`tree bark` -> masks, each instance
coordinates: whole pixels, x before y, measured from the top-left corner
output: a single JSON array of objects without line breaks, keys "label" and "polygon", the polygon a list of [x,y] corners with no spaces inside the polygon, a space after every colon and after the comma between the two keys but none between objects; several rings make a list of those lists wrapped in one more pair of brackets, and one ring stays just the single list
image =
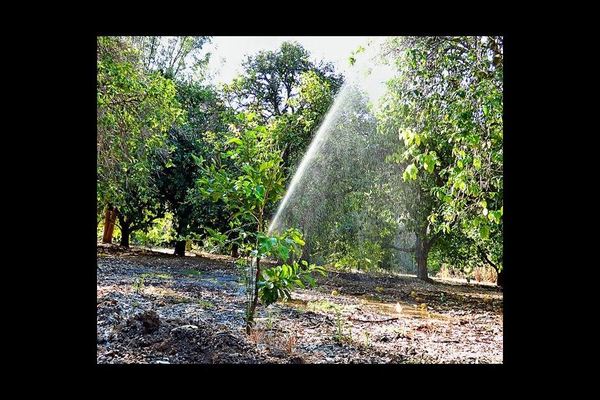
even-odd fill
[{"label": "tree bark", "polygon": [[504,270],[497,272],[497,286],[502,287],[504,286]]},{"label": "tree bark", "polygon": [[231,247],[231,257],[236,258],[240,257],[239,256],[239,246],[238,244],[234,242]]},{"label": "tree bark", "polygon": [[130,232],[129,228],[122,228],[121,231],[121,240],[120,245],[123,247],[129,248],[130,242]]},{"label": "tree bark", "polygon": [[179,256],[185,256],[186,242],[185,240],[181,240],[176,242],[174,251],[174,255]]},{"label": "tree bark", "polygon": [[[258,300],[258,284],[260,277],[260,257],[256,257],[256,271],[253,290],[254,295],[252,301],[247,318],[246,331],[248,335],[250,334],[254,323],[254,314],[257,306]],[[258,216],[257,220],[258,224],[257,228],[257,232],[263,232],[263,213],[264,209],[261,209]],[[256,245],[258,250],[258,239]]]},{"label": "tree bark", "polygon": [[122,247],[129,248],[130,242],[131,226],[131,222],[127,221],[125,221],[125,217],[120,216],[119,214],[119,220],[121,232],[121,239],[120,244]]},{"label": "tree bark", "polygon": [[256,257],[256,272],[254,286],[254,294],[252,303],[249,312],[247,321],[246,330],[247,334],[250,334],[252,328],[254,324],[254,314],[257,306],[258,300],[258,283],[260,275],[260,258]]},{"label": "tree bark", "polygon": [[488,264],[494,268],[497,274],[497,286],[503,287],[504,283],[504,273],[503,275],[504,269],[500,270],[500,268],[493,262],[490,259],[487,255],[485,251],[480,247],[478,247],[478,249],[483,260],[488,263]]},{"label": "tree bark", "polygon": [[[177,222],[175,226],[175,232],[178,237],[186,236],[188,232],[187,233],[187,228],[189,220],[189,213],[183,211],[177,218]],[[185,256],[186,244],[187,240],[179,240],[175,242],[174,255],[179,256]]]},{"label": "tree bark", "polygon": [[104,226],[103,238],[102,242],[108,244],[112,243],[112,239],[116,217],[116,210],[110,204],[106,209],[105,215]]},{"label": "tree bark", "polygon": [[427,263],[428,255],[431,245],[429,241],[417,235],[416,243],[415,248],[415,253],[417,264],[417,277],[422,280],[429,282],[432,282],[431,278],[428,277]]}]

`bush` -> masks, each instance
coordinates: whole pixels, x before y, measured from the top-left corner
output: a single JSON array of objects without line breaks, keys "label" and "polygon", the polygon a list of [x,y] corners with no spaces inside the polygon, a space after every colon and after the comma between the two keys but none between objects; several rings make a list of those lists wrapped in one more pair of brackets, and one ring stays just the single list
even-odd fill
[{"label": "bush", "polygon": [[132,235],[132,242],[138,245],[147,246],[165,246],[175,240],[175,232],[173,228],[173,215],[170,213],[166,213],[164,217],[156,219],[147,231],[135,231]]}]

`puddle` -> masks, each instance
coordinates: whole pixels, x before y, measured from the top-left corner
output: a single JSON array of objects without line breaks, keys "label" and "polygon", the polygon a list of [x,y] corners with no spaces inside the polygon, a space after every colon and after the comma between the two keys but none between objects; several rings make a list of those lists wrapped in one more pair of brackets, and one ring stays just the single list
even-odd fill
[{"label": "puddle", "polygon": [[387,303],[363,299],[360,304],[367,307],[371,310],[383,315],[394,316],[407,316],[412,318],[431,319],[449,320],[450,317],[430,311],[425,304],[417,305],[404,302],[391,303]]},{"label": "puddle", "polygon": [[333,312],[334,311],[331,307],[327,307],[325,303],[332,304],[339,307],[348,309],[348,307],[354,311],[358,308],[385,316],[394,317],[403,317],[425,319],[452,320],[453,318],[449,316],[432,312],[425,304],[418,305],[404,302],[388,303],[366,299],[360,299],[358,303],[351,305],[344,305],[331,302],[324,300],[309,301],[297,298],[286,301],[285,305],[299,310],[306,311],[308,310],[313,311]]}]

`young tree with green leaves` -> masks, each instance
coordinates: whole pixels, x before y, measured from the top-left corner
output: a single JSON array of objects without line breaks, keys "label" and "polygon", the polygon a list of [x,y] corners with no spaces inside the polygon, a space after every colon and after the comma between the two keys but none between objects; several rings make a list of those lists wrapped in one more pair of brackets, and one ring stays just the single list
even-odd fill
[{"label": "young tree with green leaves", "polygon": [[251,232],[264,232],[266,228],[267,211],[272,209],[282,196],[284,189],[284,178],[281,166],[281,154],[272,131],[259,123],[254,114],[239,114],[237,124],[232,124],[222,151],[214,154],[207,160],[196,159],[201,167],[200,178],[197,182],[197,189],[200,199],[207,198],[214,202],[222,201],[230,216],[229,224],[232,229],[241,231],[249,225]]},{"label": "young tree with green leaves", "polygon": [[245,254],[251,258],[248,280],[248,291],[247,330],[250,331],[256,307],[261,296],[267,304],[289,294],[289,290],[296,285],[300,285],[306,274],[312,272],[316,267],[306,265],[308,273],[296,263],[265,270],[261,266],[260,262],[262,257],[275,255],[286,262],[294,245],[303,245],[300,233],[296,231],[289,231],[279,236],[267,236],[267,219],[277,203],[282,197],[285,185],[282,163],[281,151],[278,147],[276,137],[271,128],[261,125],[254,113],[238,114],[237,123],[231,125],[225,144],[220,152],[216,152],[208,159],[196,159],[201,171],[197,184],[197,199],[201,201],[209,200],[222,203],[228,217],[229,231],[224,233],[207,228],[210,235],[223,243],[231,232],[235,232]]}]

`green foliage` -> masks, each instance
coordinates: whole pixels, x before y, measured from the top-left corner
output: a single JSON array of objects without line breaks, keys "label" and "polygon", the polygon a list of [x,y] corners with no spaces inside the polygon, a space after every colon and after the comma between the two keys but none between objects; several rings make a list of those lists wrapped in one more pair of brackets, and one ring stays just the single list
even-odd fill
[{"label": "green foliage", "polygon": [[354,270],[369,271],[381,266],[380,264],[385,256],[381,244],[375,241],[368,240],[355,243],[338,243],[339,248],[343,250],[342,251],[334,253],[330,256],[330,260],[333,264],[335,268],[346,270]]},{"label": "green foliage", "polygon": [[173,241],[175,237],[175,232],[172,225],[172,221],[173,217],[172,214],[167,212],[164,217],[155,219],[152,224],[145,230],[140,230],[133,233],[132,237],[132,241],[136,244],[144,246],[165,246]]},{"label": "green foliage", "polygon": [[347,325],[345,319],[342,314],[340,309],[336,308],[335,322],[334,341],[341,344],[346,343],[352,343],[352,327]]},{"label": "green foliage", "polygon": [[200,271],[193,269],[185,269],[187,270],[183,270],[182,273],[187,276],[197,278],[201,277],[202,274],[201,271]]},{"label": "green foliage", "polygon": [[259,297],[264,305],[268,305],[279,300],[289,300],[291,297],[291,290],[298,287],[303,288],[307,286],[314,287],[316,282],[312,276],[313,273],[319,273],[325,276],[325,271],[322,267],[314,265],[309,265],[305,260],[301,261],[303,268],[295,261],[289,264],[285,264],[269,268],[262,271],[262,279],[258,281]]},{"label": "green foliage", "polygon": [[155,279],[168,280],[172,279],[172,275],[171,275],[167,273],[144,273],[140,276],[143,282],[146,278],[152,279],[153,278]]},{"label": "green foliage", "polygon": [[258,238],[258,247],[252,255],[263,258],[269,256],[274,257],[282,261],[283,265],[267,268],[263,270],[260,279],[257,283],[259,297],[264,305],[268,305],[279,300],[289,300],[291,297],[291,290],[298,287],[303,288],[307,286],[314,287],[316,282],[312,276],[313,272],[325,275],[325,271],[323,267],[310,264],[304,260],[299,262],[293,259],[301,254],[302,247],[305,243],[300,232],[296,229],[291,228],[281,235],[269,236],[259,233]]},{"label": "green foliage", "polygon": [[289,258],[299,255],[302,247],[305,243],[302,237],[301,232],[294,228],[290,228],[281,235],[269,236],[262,233],[258,233],[258,249],[255,255],[260,257],[273,256],[284,262],[287,262]]},{"label": "green foliage", "polygon": [[210,42],[210,38],[205,36],[177,36],[171,37],[149,36],[121,37],[121,39],[133,47],[138,50],[142,66],[149,71],[158,71],[170,79],[181,78],[179,79],[203,78],[205,74],[205,69],[209,61],[210,53],[203,53],[202,50],[205,44]]},{"label": "green foliage", "polygon": [[337,313],[339,311],[340,307],[338,305],[327,300],[318,300],[316,301],[309,301],[307,304],[307,309],[314,312],[322,312],[326,313],[332,311]]},{"label": "green foliage", "polygon": [[324,79],[333,87],[337,89],[341,84],[342,78],[334,73],[332,64],[323,63],[315,64],[310,60],[309,52],[299,44],[285,41],[277,51],[262,51],[252,56],[248,56],[243,64],[244,72],[230,84],[225,86],[224,91],[230,102],[236,105],[236,109],[254,112],[265,122],[272,118],[288,114],[295,114],[301,106],[298,100],[298,89],[304,73],[311,71],[318,74],[319,78]]},{"label": "green foliage", "polygon": [[336,85],[312,70],[300,73],[300,81],[295,90],[298,94],[288,102],[293,108],[293,112],[282,115],[273,120],[274,129],[277,135],[277,139],[283,149],[283,164],[289,175],[293,174],[294,167],[298,165],[307,148],[315,132],[332,103],[337,89]]},{"label": "green foliage", "polygon": [[215,308],[215,307],[214,303],[211,302],[206,300],[200,299],[197,302],[202,308],[207,309],[211,309]]},{"label": "green foliage", "polygon": [[243,65],[243,73],[230,84],[224,87],[224,95],[237,111],[254,112],[263,124],[270,123],[282,153],[283,165],[287,179],[292,176],[294,167],[299,163],[321,121],[332,103],[335,95],[341,86],[343,79],[341,75],[336,74],[331,64],[311,62],[309,52],[297,43],[286,42],[276,51],[262,51],[247,58]]},{"label": "green foliage", "polygon": [[202,226],[210,226],[218,229],[224,226],[218,222],[222,219],[223,209],[206,201],[194,201],[194,190],[200,171],[197,165],[197,160],[209,157],[215,150],[212,141],[220,139],[212,133],[226,129],[226,123],[229,117],[227,110],[223,105],[218,95],[214,89],[194,82],[178,82],[177,87],[177,99],[186,111],[187,118],[184,122],[172,127],[169,131],[166,144],[171,151],[170,156],[161,158],[158,162],[161,166],[156,175],[158,191],[161,202],[172,212],[175,235],[174,239],[178,241],[197,239],[197,235],[202,233]]},{"label": "green foliage", "polygon": [[119,214],[119,222],[124,233],[144,228],[163,213],[163,208],[157,198],[157,191],[153,176],[156,169],[155,155],[165,149],[166,132],[170,126],[184,118],[184,113],[176,99],[176,93],[174,83],[157,73],[146,73],[142,67],[137,52],[122,40],[115,37],[98,37],[97,42],[97,170],[98,200],[102,205],[110,204],[117,207]]},{"label": "green foliage", "polygon": [[143,291],[145,286],[145,280],[143,276],[135,279],[132,286],[134,291],[136,294],[140,294],[144,292]]},{"label": "green foliage", "polygon": [[402,49],[393,60],[399,71],[398,77],[389,83],[389,91],[380,118],[383,130],[399,132],[400,141],[396,154],[389,160],[404,165],[403,180],[412,183],[418,200],[414,201],[410,221],[421,240],[430,246],[445,237],[453,246],[441,245],[438,250],[456,248],[457,242],[469,247],[471,242],[489,256],[501,245],[502,237],[492,232],[501,230],[503,207],[503,96],[502,37],[417,37],[392,40],[387,45],[392,49]]},{"label": "green foliage", "polygon": [[398,76],[389,83],[387,96],[379,114],[373,112],[364,93],[357,90],[345,92],[339,118],[331,123],[332,135],[341,146],[324,145],[328,150],[312,162],[318,176],[338,176],[326,187],[307,184],[291,206],[312,211],[292,215],[285,225],[300,228],[277,235],[265,235],[269,217],[273,215],[286,186],[343,82],[328,64],[311,62],[308,52],[296,43],[285,43],[276,51],[264,51],[247,58],[242,75],[220,91],[191,77],[201,77],[209,57],[201,51],[208,37],[98,37],[97,110],[98,123],[97,212],[100,223],[105,205],[116,206],[120,214],[115,236],[132,234],[137,244],[162,245],[175,241],[202,239],[206,248],[221,252],[236,246],[243,256],[276,258],[282,265],[262,270],[257,283],[263,304],[288,298],[293,289],[310,283],[311,272],[319,272],[310,261],[329,263],[339,268],[365,270],[415,262],[415,253],[424,254],[433,270],[445,263],[466,270],[484,262],[501,271],[503,216],[503,60],[502,37],[424,37],[393,39],[387,44],[391,62],[398,68]]},{"label": "green foliage", "polygon": [[253,114],[240,114],[237,119],[237,125],[233,124],[224,136],[225,145],[208,159],[197,159],[200,169],[199,178],[196,182],[196,202],[209,201],[221,204],[227,216],[229,228],[245,238],[249,235],[255,238],[257,232],[263,231],[267,211],[273,208],[277,201],[282,197],[285,183],[284,175],[281,169],[282,158],[273,133],[269,128],[258,124]]}]

